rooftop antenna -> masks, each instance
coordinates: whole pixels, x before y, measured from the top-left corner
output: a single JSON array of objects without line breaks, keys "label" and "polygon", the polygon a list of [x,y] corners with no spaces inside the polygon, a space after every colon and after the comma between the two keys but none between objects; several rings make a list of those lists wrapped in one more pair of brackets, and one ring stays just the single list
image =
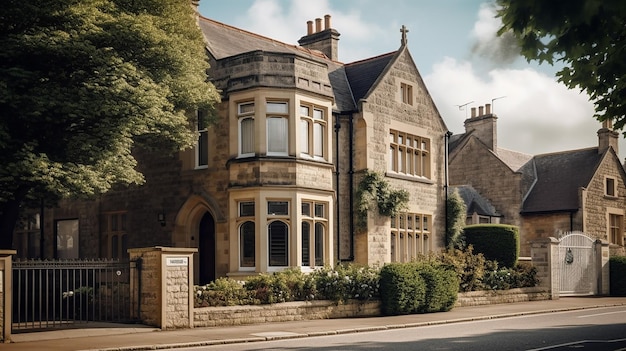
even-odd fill
[{"label": "rooftop antenna", "polygon": [[460,111],[465,110],[466,113],[465,114],[466,119],[467,117],[467,109],[465,109],[466,106],[472,103],[474,103],[474,101],[469,101],[471,102],[464,103],[466,104],[456,105],[459,109]]},{"label": "rooftop antenna", "polygon": [[495,98],[491,99],[491,106],[492,114],[495,114],[494,101],[502,98],[504,98],[507,96],[502,96]]}]

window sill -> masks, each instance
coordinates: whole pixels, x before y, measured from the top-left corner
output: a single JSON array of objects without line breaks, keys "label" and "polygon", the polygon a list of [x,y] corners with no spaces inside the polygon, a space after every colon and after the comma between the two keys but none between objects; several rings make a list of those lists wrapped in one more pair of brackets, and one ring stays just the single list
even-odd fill
[{"label": "window sill", "polygon": [[430,179],[422,177],[414,176],[407,175],[388,171],[385,174],[386,177],[392,178],[410,181],[422,183],[427,184],[435,184],[435,182]]},{"label": "window sill", "polygon": [[618,196],[610,195],[605,194],[604,197],[604,199],[611,200],[618,200],[619,198]]}]

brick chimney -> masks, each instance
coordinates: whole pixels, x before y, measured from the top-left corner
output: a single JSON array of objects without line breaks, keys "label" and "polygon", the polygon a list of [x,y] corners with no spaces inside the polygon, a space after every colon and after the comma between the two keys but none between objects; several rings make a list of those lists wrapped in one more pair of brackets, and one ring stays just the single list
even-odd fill
[{"label": "brick chimney", "polygon": [[481,141],[492,151],[497,152],[497,116],[491,112],[491,104],[487,104],[483,107],[481,105],[478,109],[478,115],[476,112],[476,107],[471,107],[471,117],[464,122],[466,133],[473,132],[473,135],[477,137]]},{"label": "brick chimney", "polygon": [[315,18],[315,28],[313,28],[313,21],[307,21],[307,34],[298,40],[298,43],[303,47],[308,49],[321,51],[323,53],[332,60],[337,61],[338,57],[338,42],[340,34],[336,30],[331,28],[331,15],[324,15],[324,28],[322,28],[322,18]]},{"label": "brick chimney", "polygon": [[619,155],[618,143],[619,137],[619,133],[613,130],[612,121],[608,119],[602,122],[602,128],[598,130],[598,152],[601,154],[607,150],[609,146],[614,149],[615,153]]}]

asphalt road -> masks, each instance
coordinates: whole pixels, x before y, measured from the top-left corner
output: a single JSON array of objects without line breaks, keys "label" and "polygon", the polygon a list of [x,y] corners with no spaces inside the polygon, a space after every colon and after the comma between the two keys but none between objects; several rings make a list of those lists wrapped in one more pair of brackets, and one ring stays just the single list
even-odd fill
[{"label": "asphalt road", "polygon": [[553,350],[557,351],[574,350],[607,351],[626,350],[626,306],[611,307],[523,316],[468,322],[349,334],[236,344],[177,349],[178,350],[234,350],[354,350],[358,351],[383,350],[403,351],[408,350],[475,350],[486,351],[519,350]]}]

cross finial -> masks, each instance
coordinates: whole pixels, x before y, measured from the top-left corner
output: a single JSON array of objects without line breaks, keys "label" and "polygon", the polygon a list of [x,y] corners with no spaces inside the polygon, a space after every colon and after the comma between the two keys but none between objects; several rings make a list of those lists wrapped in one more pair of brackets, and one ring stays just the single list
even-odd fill
[{"label": "cross finial", "polygon": [[407,44],[407,34],[409,31],[404,24],[403,24],[400,30],[401,34],[402,33],[401,45],[403,45],[403,46]]}]

